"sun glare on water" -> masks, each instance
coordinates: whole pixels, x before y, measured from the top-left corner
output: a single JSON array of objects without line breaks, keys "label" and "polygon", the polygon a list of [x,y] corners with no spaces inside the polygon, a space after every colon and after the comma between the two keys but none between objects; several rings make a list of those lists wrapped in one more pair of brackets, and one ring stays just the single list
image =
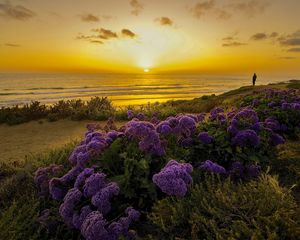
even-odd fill
[{"label": "sun glare on water", "polygon": [[145,70],[144,68],[144,72],[147,73],[150,71],[147,67]]}]

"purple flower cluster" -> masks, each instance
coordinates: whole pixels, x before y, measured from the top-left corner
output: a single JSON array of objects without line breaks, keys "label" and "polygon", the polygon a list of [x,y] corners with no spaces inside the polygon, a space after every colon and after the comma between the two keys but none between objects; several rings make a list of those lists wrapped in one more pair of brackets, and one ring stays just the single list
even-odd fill
[{"label": "purple flower cluster", "polygon": [[257,113],[253,109],[249,108],[245,108],[236,113],[232,120],[232,124],[236,125],[238,128],[245,129],[251,128],[256,125],[259,121],[259,119]]},{"label": "purple flower cluster", "polygon": [[244,130],[240,131],[233,137],[231,141],[232,145],[243,147],[249,146],[251,147],[255,147],[259,145],[260,144],[260,140],[257,134],[254,130],[251,130],[247,129],[249,130]]},{"label": "purple flower cluster", "polygon": [[270,117],[266,119],[265,120],[263,124],[265,128],[268,128],[275,132],[281,131],[281,127],[280,123],[274,118]]},{"label": "purple flower cluster", "polygon": [[128,110],[127,113],[127,118],[130,120],[134,118],[135,116],[134,112],[132,110]]},{"label": "purple flower cluster", "polygon": [[261,172],[261,167],[257,165],[251,164],[253,165],[244,165],[240,162],[234,162],[230,167],[228,171],[223,167],[209,160],[207,160],[200,166],[200,170],[201,169],[208,172],[216,174],[221,174],[232,177],[232,178],[237,180],[240,179],[251,179],[255,178],[259,176]]},{"label": "purple flower cluster", "polygon": [[160,122],[156,125],[156,130],[159,134],[163,135],[174,134],[178,139],[179,144],[182,146],[187,147],[192,145],[191,135],[195,132],[197,123],[203,121],[205,117],[205,113],[202,113],[197,115],[195,114],[189,114],[183,115],[181,114],[175,117],[169,117],[165,120]]},{"label": "purple flower cluster", "polygon": [[253,165],[255,164],[245,166],[240,162],[234,162],[230,167],[228,171],[229,176],[233,178],[234,179],[250,179],[255,178],[259,176],[261,172],[261,167],[257,165]]},{"label": "purple flower cluster", "polygon": [[209,119],[212,121],[216,121],[222,124],[224,124],[226,121],[226,117],[224,113],[224,109],[219,107],[217,107],[215,108],[210,111],[210,114]]},{"label": "purple flower cluster", "polygon": [[176,133],[184,137],[190,137],[195,130],[196,128],[196,116],[194,117],[182,115],[177,117],[178,121],[178,123],[174,130],[175,132]]},{"label": "purple flower cluster", "polygon": [[205,171],[217,174],[226,174],[226,172],[225,168],[215,163],[210,160],[206,160],[205,162],[201,164],[200,168]]},{"label": "purple flower cluster", "polygon": [[83,167],[85,167],[86,164],[92,156],[101,154],[115,139],[124,135],[122,132],[118,132],[114,130],[111,131],[107,133],[103,133],[95,131],[93,128],[89,128],[89,131],[85,134],[85,138],[74,150],[69,158],[70,162],[74,165],[79,165]]},{"label": "purple flower cluster", "polygon": [[299,90],[292,89],[286,90],[275,90],[271,89],[266,91],[266,96],[267,98],[273,100],[266,105],[270,108],[275,108],[283,110],[291,110],[289,109],[296,110],[300,110]]},{"label": "purple flower cluster", "polygon": [[282,144],[286,143],[285,142],[284,138],[278,134],[276,133],[271,133],[270,136],[270,143],[272,146],[276,146]]},{"label": "purple flower cluster", "polygon": [[129,137],[130,138],[137,139],[139,142],[139,146],[140,150],[150,154],[161,156],[165,154],[165,151],[162,143],[159,137],[159,135],[156,131],[155,127],[152,123],[143,121],[136,121],[135,120],[128,122],[126,125],[125,135]]},{"label": "purple flower cluster", "polygon": [[72,169],[63,176],[59,178],[52,178],[49,183],[49,191],[51,195],[54,200],[62,200],[65,196],[67,193],[69,188],[72,187],[78,175],[82,172],[83,168],[80,166],[74,166]]},{"label": "purple flower cluster", "polygon": [[49,184],[50,178],[54,177],[59,175],[63,167],[62,165],[51,164],[50,166],[42,168],[40,168],[35,172],[34,181],[38,189],[39,195],[39,196],[43,197],[47,197],[49,194]]},{"label": "purple flower cluster", "polygon": [[[102,173],[94,173],[94,169],[90,168],[85,168],[77,177],[74,186],[74,188],[70,189],[64,197],[63,202],[60,207],[59,211],[65,223],[70,227],[79,229],[83,221],[88,214],[95,208],[102,214],[105,215],[110,211],[111,207],[111,199],[119,194],[119,188],[117,184],[113,182],[108,183],[106,180],[106,175]],[[76,207],[78,203],[84,200],[86,201],[91,198],[91,205],[87,205],[81,208],[80,212],[76,211]]]},{"label": "purple flower cluster", "polygon": [[210,136],[208,132],[201,132],[200,134],[199,132],[198,138],[200,141],[201,142],[204,144],[212,144],[210,143],[214,142],[214,137]]},{"label": "purple flower cluster", "polygon": [[187,192],[189,186],[192,182],[192,178],[190,174],[193,170],[193,168],[191,164],[187,163],[178,163],[178,162],[174,160],[170,160],[166,166],[157,174],[154,175],[152,179],[155,184],[165,193],[172,196],[183,197]]},{"label": "purple flower cluster", "polygon": [[104,217],[99,211],[94,211],[87,215],[81,227],[81,233],[83,237],[87,240],[99,240],[97,239],[106,240],[116,240],[123,236],[128,239],[132,239],[132,236],[130,232],[128,232],[129,226],[134,222],[138,220],[140,216],[139,212],[130,207],[131,208],[127,208],[125,212],[127,215],[126,217],[122,217],[117,221],[113,222],[109,224]]}]

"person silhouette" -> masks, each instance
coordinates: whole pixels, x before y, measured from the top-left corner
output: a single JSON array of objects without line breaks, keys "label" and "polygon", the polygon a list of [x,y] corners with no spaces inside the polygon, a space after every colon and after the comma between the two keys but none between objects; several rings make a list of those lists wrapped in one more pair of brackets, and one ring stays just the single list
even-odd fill
[{"label": "person silhouette", "polygon": [[256,82],[257,76],[255,72],[252,79],[253,85],[254,87]]}]

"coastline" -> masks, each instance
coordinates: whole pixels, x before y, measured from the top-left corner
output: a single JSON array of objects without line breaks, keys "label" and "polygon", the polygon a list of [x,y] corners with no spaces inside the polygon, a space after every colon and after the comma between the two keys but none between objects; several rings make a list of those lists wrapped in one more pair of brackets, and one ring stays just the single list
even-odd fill
[{"label": "coastline", "polygon": [[[84,120],[73,120],[69,118],[59,119],[57,121],[51,122],[46,119],[43,119],[31,121],[12,126],[5,124],[0,124],[0,145],[2,146],[1,157],[2,162],[15,162],[23,161],[25,157],[33,154],[42,153],[54,148],[60,147],[70,142],[82,139],[86,130],[86,124],[96,122],[103,126],[105,125],[106,121]],[[204,111],[208,111],[216,105],[230,105],[232,104],[244,95],[251,93],[253,91],[259,91],[268,88],[284,89],[288,88],[289,84],[300,87],[300,81],[294,81],[292,82],[258,86],[254,88],[251,86],[239,88],[211,98],[197,98],[192,100],[176,101],[168,103],[161,103],[154,109],[159,109],[166,115],[176,115],[175,111],[191,113],[192,110],[196,111],[198,108],[198,113]],[[126,119],[126,113],[124,110],[121,118],[117,118],[115,122],[118,127],[122,125]],[[135,110],[144,112],[148,109],[142,108],[141,108]]]}]

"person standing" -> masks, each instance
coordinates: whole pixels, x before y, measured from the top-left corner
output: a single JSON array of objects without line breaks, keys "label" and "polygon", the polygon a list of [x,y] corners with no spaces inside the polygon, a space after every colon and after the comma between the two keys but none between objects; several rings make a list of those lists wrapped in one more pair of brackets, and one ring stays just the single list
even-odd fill
[{"label": "person standing", "polygon": [[256,82],[257,76],[255,72],[252,79],[253,85],[254,87]]}]

